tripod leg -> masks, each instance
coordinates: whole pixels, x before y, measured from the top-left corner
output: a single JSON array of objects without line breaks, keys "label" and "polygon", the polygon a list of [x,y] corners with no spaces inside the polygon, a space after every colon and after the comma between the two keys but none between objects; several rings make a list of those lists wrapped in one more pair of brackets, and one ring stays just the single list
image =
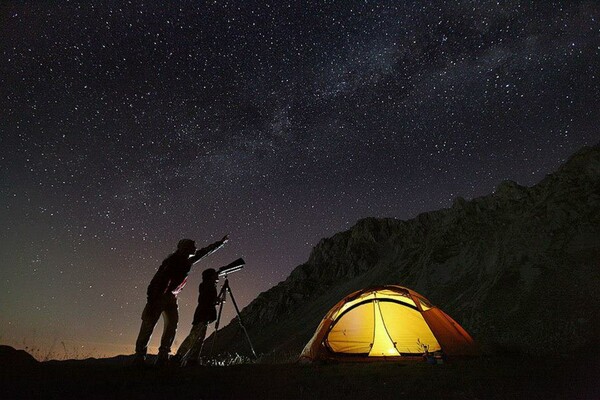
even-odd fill
[{"label": "tripod leg", "polygon": [[250,347],[255,359],[257,359],[258,358],[254,349],[252,343],[245,327],[242,321],[242,320],[239,309],[235,300],[232,292],[230,287],[228,285],[227,287],[228,291],[237,314],[239,324],[244,332],[250,346]]}]

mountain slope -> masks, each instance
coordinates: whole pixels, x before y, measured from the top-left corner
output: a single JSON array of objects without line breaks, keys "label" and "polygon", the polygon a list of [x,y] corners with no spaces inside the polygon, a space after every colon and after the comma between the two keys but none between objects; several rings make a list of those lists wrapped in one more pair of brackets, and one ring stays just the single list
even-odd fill
[{"label": "mountain slope", "polygon": [[[493,194],[468,201],[458,197],[451,208],[422,214],[409,221],[368,218],[360,221],[350,229],[323,240],[314,248],[307,262],[297,267],[284,282],[261,294],[240,313],[257,352],[294,355],[299,353],[328,309],[351,291],[378,284],[398,284],[411,288],[424,295],[463,325],[485,349],[566,354],[585,347],[598,345],[599,325],[595,317],[600,306],[600,145],[576,152],[559,170],[529,189],[510,181],[502,182]],[[248,346],[237,322],[233,321],[218,333],[217,350],[247,352]]]}]

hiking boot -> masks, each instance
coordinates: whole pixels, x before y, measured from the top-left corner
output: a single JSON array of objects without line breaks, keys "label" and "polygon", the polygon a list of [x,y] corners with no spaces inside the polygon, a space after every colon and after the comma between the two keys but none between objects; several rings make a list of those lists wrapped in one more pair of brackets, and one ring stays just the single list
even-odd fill
[{"label": "hiking boot", "polygon": [[135,354],[132,361],[130,365],[133,367],[142,368],[147,366],[145,359],[145,355],[141,354]]},{"label": "hiking boot", "polygon": [[176,354],[170,358],[169,363],[175,366],[181,366],[182,357],[180,355]]},{"label": "hiking boot", "polygon": [[163,367],[168,365],[169,363],[169,358],[168,354],[163,353],[159,353],[155,361],[154,365],[158,367]]}]

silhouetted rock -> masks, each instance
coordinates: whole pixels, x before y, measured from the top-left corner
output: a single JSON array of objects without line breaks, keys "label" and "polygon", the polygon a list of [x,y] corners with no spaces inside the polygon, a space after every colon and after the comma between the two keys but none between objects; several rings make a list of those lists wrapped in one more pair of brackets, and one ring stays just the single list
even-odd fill
[{"label": "silhouetted rock", "polygon": [[[493,194],[468,201],[459,197],[449,209],[424,213],[409,221],[369,218],[361,220],[349,230],[321,240],[313,250],[307,262],[297,267],[284,282],[261,294],[242,311],[242,317],[258,352],[297,355],[313,333],[324,314],[338,301],[352,291],[377,284],[397,284],[411,288],[424,295],[454,318],[488,349],[545,354],[568,354],[598,345],[599,324],[595,318],[600,306],[600,145],[580,150],[555,172],[530,189],[509,181],[502,182]],[[220,332],[216,348],[222,351],[243,351],[249,348],[234,320]]]},{"label": "silhouetted rock", "polygon": [[32,366],[38,364],[38,361],[32,356],[24,350],[17,350],[12,347],[4,345],[0,345],[0,365],[4,368],[8,367],[12,368],[16,368]]}]

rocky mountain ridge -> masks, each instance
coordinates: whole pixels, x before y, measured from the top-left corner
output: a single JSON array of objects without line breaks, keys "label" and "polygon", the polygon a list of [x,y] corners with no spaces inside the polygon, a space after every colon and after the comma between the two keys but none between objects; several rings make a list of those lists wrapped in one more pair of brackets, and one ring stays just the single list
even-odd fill
[{"label": "rocky mountain ridge", "polygon": [[[450,208],[424,213],[409,221],[369,218],[360,220],[350,229],[320,241],[313,250],[307,262],[295,268],[288,278],[271,289],[262,293],[241,312],[244,323],[259,353],[294,355],[300,352],[329,308],[352,291],[378,284],[400,284],[421,293],[463,325],[484,348],[493,351],[514,351],[539,354],[550,353],[566,354],[598,343],[599,325],[594,316],[600,309],[600,212],[600,144],[577,152],[560,169],[532,187],[525,187],[511,181],[502,182],[493,194],[469,200],[458,197]],[[247,352],[248,346],[235,320],[218,333],[217,351]]]}]

